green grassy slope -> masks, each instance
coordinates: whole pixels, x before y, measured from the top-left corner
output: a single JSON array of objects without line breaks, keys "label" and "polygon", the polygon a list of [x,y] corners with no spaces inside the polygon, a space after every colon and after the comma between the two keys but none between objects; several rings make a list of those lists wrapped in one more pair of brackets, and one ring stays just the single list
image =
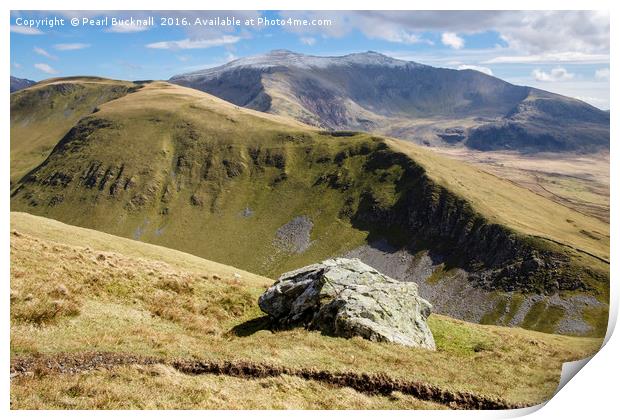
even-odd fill
[{"label": "green grassy slope", "polygon": [[[557,386],[562,362],[582,358],[599,349],[602,340],[553,335],[520,329],[472,324],[433,314],[428,320],[439,350],[431,351],[363,340],[334,338],[301,329],[273,332],[264,329],[256,302],[259,295],[271,281],[236,269],[182,254],[177,251],[124,239],[26,214],[12,213],[11,224],[11,357],[104,351],[170,358],[197,358],[209,360],[244,360],[290,367],[386,374],[391,377],[427,382],[452,391],[468,391],[517,403],[534,404],[549,398]],[[12,383],[12,402],[15,408],[212,407],[248,408],[285,406],[294,407],[351,408],[357,401],[367,407],[418,408],[434,406],[397,394],[388,399],[367,397],[348,390],[341,391],[297,379],[248,380],[245,386],[236,379],[205,376],[192,378],[164,367],[150,368],[128,367],[60,377],[39,372],[33,376],[14,379]],[[230,400],[230,391],[252,389],[252,396]],[[221,392],[208,398],[194,399],[188,395],[204,396],[216,386]],[[186,392],[162,392],[181,386]],[[335,395],[342,396],[340,402],[333,401]]]},{"label": "green grassy slope", "polygon": [[11,183],[16,181],[43,161],[62,136],[82,118],[91,113],[102,103],[121,97],[135,87],[134,83],[96,78],[74,78],[68,79],[58,78],[44,81],[34,86],[11,95]]},{"label": "green grassy slope", "polygon": [[[15,184],[11,204],[13,210],[32,213],[134,239],[166,246],[272,277],[284,271],[342,253],[377,238],[387,237],[396,244],[429,248],[448,257],[450,265],[481,273],[479,277],[484,287],[537,292],[593,293],[601,302],[608,299],[608,264],[598,259],[608,257],[608,226],[466,165],[446,160],[437,161],[433,156],[408,145],[362,133],[321,133],[284,118],[242,109],[204,93],[156,81],[122,97],[99,106],[98,110],[79,121],[58,143],[45,162]],[[312,224],[303,252],[297,252],[276,238],[280,228],[304,215]],[[288,232],[292,235],[303,229],[293,223]]]},{"label": "green grassy slope", "polygon": [[[246,113],[240,113],[232,106],[192,90],[163,84],[150,85],[131,95],[100,107],[99,111],[81,122],[67,149],[60,145],[35,175],[45,186],[32,191],[27,182],[13,202],[15,208],[128,237],[171,247],[262,273],[275,273],[344,251],[363,242],[365,235],[337,217],[343,203],[342,193],[324,188],[310,188],[327,164],[314,163],[323,156],[334,155],[338,149],[332,138],[299,131],[297,127],[281,124]],[[318,244],[303,255],[287,255],[272,244],[274,231],[300,214],[314,219],[313,238]],[[248,237],[257,240],[259,246],[247,247]],[[251,208],[252,217],[242,217],[245,207]],[[68,175],[73,181],[64,186]]]}]

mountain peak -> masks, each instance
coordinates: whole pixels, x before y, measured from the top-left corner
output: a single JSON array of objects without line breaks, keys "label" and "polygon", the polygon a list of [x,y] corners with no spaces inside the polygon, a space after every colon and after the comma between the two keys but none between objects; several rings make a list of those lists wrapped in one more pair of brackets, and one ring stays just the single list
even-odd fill
[{"label": "mountain peak", "polygon": [[375,51],[368,51],[364,52],[349,54],[341,58],[351,62],[349,63],[372,65],[393,66],[413,66],[418,67],[423,65],[415,62],[397,59]]},{"label": "mountain peak", "polygon": [[374,51],[370,51],[350,54],[341,56],[322,56],[308,55],[284,49],[276,49],[262,54],[240,58],[220,66],[212,68],[205,69],[182,75],[173,76],[172,80],[199,76],[203,77],[218,74],[223,71],[230,70],[237,68],[245,68],[264,69],[277,67],[300,68],[308,69],[313,68],[325,68],[333,66],[348,66],[352,65],[373,66],[406,67],[420,67],[424,65],[413,62],[396,59]]},{"label": "mountain peak", "polygon": [[19,78],[15,77],[11,75],[10,78],[10,92],[14,92],[23,89],[27,88],[35,84],[36,82],[32,80]]},{"label": "mountain peak", "polygon": [[303,54],[296,53],[290,50],[286,49],[275,49],[270,51],[265,55],[301,55]]}]

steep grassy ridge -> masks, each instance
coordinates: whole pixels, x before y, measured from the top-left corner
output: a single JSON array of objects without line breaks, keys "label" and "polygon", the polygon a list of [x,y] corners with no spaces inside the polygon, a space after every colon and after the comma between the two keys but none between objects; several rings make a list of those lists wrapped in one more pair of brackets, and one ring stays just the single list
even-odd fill
[{"label": "steep grassy ridge", "polygon": [[83,117],[91,113],[101,104],[122,96],[136,87],[133,83],[96,78],[73,78],[69,80],[59,78],[41,82],[36,86],[11,94],[11,183],[18,180],[30,170],[43,162],[60,138]]},{"label": "steep grassy ridge", "polygon": [[45,161],[17,183],[12,195],[12,208],[123,236],[166,246],[270,276],[347,251],[376,239],[387,238],[395,245],[431,251],[449,267],[466,269],[479,287],[531,293],[587,293],[606,303],[608,290],[608,264],[598,259],[609,256],[606,225],[468,166],[434,156],[402,144],[359,132],[320,133],[282,118],[240,108],[203,93],[157,81],[123,97],[100,106],[96,112],[82,119],[59,141]]},{"label": "steep grassy ridge", "polygon": [[464,198],[479,212],[487,217],[491,222],[508,226],[517,231],[534,236],[538,236],[578,248],[605,260],[609,260],[609,224],[595,218],[587,216],[526,190],[512,183],[462,162],[445,157],[409,143],[390,139],[388,143],[393,149],[404,153],[425,168],[426,172],[433,181],[445,186]]},{"label": "steep grassy ridge", "polygon": [[[453,392],[466,391],[515,403],[534,404],[549,398],[557,386],[562,362],[586,357],[600,347],[601,340],[552,335],[519,329],[472,324],[433,314],[428,321],[438,347],[437,352],[363,340],[334,338],[302,329],[270,332],[255,302],[270,280],[164,248],[133,241],[21,213],[11,213],[11,357],[35,355],[53,357],[61,352],[78,355],[84,352],[113,352],[170,359],[189,358],[217,361],[244,361],[289,367],[388,375],[392,378],[427,383]],[[346,408],[358,403],[368,407],[418,408],[435,406],[397,393],[389,397],[369,397],[346,388],[336,389],[298,378],[283,377],[257,380],[207,376],[191,377],[166,366],[139,367],[129,366],[60,376],[37,369],[33,376],[13,378],[11,393],[14,408],[69,408],[218,407],[243,408],[298,407]],[[233,393],[240,388],[252,390],[251,395]]]},{"label": "steep grassy ridge", "polygon": [[[311,188],[325,167],[334,167],[331,158],[339,148],[332,137],[303,132],[293,126],[276,124],[273,120],[255,117],[251,112],[240,112],[233,106],[193,90],[165,84],[152,84],[131,95],[104,106],[98,112],[83,120],[61,140],[45,163],[22,181],[14,196],[13,203],[15,208],[137,239],[165,245],[256,271],[273,273],[345,250],[364,241],[364,233],[355,230],[337,217],[343,205],[343,195],[328,188]],[[312,240],[328,236],[303,255],[290,255],[272,243],[277,229],[301,214],[313,219]],[[248,246],[248,238],[253,238],[255,246]],[[343,227],[340,232],[334,232],[334,225]]]}]

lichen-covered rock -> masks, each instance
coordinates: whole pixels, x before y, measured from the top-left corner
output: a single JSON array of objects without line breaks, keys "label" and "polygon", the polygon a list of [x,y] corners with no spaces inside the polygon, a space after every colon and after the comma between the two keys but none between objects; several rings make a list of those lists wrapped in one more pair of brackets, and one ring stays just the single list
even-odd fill
[{"label": "lichen-covered rock", "polygon": [[431,312],[432,305],[418,295],[416,283],[400,282],[384,275],[357,259],[336,258],[283,274],[259,299],[260,308],[282,326],[304,326],[309,329],[319,330],[326,334],[348,338],[359,336],[374,341],[391,342],[408,346],[435,349],[434,340],[426,321]]}]

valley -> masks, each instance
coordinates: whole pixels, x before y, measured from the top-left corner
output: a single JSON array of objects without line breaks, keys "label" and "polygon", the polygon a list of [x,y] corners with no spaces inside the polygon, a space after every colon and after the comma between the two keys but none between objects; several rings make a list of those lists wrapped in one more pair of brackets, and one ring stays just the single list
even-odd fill
[{"label": "valley", "polygon": [[609,164],[610,158],[609,153],[605,152],[595,154],[577,155],[548,153],[523,155],[518,153],[496,152],[474,152],[459,148],[433,148],[434,152],[477,165],[484,170],[522,186],[537,194],[584,214],[595,217],[609,224],[609,197],[610,189]]},{"label": "valley", "polygon": [[[11,94],[11,398],[15,409],[339,408],[398,409],[504,409],[531,406],[550,399],[557,386],[562,363],[596,353],[606,332],[609,309],[609,179],[607,151],[599,149],[598,127],[585,150],[563,145],[572,152],[523,153],[531,148],[480,148],[401,140],[379,126],[326,125],[298,109],[287,92],[250,93],[254,104],[232,103],[206,92],[163,81],[122,81],[91,77],[49,79]],[[314,332],[301,325],[284,328],[260,310],[257,300],[282,273],[335,257],[356,258],[398,282],[416,282],[418,295],[432,305],[427,322],[433,344],[428,349]],[[460,135],[450,124],[472,122],[471,116],[443,117],[445,133]],[[374,57],[381,64],[397,68],[413,66]],[[359,56],[350,65],[367,64],[367,56]],[[430,116],[431,121],[433,136],[439,123]],[[353,105],[356,115],[370,115]],[[419,140],[427,128],[416,127]],[[277,107],[264,109],[260,100]]]},{"label": "valley", "polygon": [[[364,133],[319,131],[289,118],[244,109],[202,92],[162,82],[125,84],[125,94],[102,104],[66,132],[42,163],[17,159],[15,164],[28,169],[28,174],[13,184],[11,203],[12,209],[175,249],[273,278],[289,270],[335,256],[353,253],[396,278],[416,282],[441,313],[469,321],[522,326],[548,332],[599,336],[606,326],[608,293],[609,224],[556,203],[485,171],[407,142]],[[60,104],[85,87],[106,91],[114,81],[78,78],[39,84],[34,91],[21,91],[14,99],[18,105],[32,94]],[[33,146],[28,135],[15,131],[11,145],[17,150]],[[48,117],[34,118],[28,124],[29,131],[46,133]],[[16,105],[13,119],[25,118]],[[402,255],[402,262],[394,266],[394,255]]]}]

